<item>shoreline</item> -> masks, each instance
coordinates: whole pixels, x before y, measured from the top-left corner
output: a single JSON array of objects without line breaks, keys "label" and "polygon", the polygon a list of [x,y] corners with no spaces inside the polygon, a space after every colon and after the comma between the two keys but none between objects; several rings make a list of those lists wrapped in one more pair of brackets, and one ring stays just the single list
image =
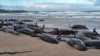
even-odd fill
[{"label": "shoreline", "polygon": [[[22,34],[18,36],[8,33],[5,33],[0,31],[0,53],[7,52],[10,53],[8,52],[13,52],[11,53],[16,52],[30,51],[32,52],[21,53],[13,54],[16,56],[67,56],[65,55],[72,56],[99,56],[100,54],[99,52],[100,50],[96,49],[89,49],[86,51],[80,51],[72,47],[71,47],[66,43],[62,41],[58,44],[53,44],[43,41],[37,37],[31,37],[27,35]],[[1,54],[3,55],[0,54],[0,56],[9,56],[12,54]]]}]

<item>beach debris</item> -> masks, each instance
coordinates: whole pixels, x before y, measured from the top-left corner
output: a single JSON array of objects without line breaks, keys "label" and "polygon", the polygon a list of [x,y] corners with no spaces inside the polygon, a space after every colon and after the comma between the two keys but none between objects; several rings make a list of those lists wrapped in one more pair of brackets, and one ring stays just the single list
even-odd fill
[{"label": "beach debris", "polygon": [[17,52],[13,52],[3,51],[5,52],[0,52],[0,55],[8,54],[12,55],[24,53],[33,52],[31,51],[27,51]]}]

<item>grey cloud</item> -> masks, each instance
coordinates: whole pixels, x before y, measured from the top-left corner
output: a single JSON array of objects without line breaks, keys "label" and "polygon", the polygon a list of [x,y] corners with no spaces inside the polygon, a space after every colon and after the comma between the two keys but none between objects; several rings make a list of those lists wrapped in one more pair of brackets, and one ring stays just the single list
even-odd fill
[{"label": "grey cloud", "polygon": [[95,6],[99,6],[100,4],[100,0],[89,0],[87,1],[93,2]]}]

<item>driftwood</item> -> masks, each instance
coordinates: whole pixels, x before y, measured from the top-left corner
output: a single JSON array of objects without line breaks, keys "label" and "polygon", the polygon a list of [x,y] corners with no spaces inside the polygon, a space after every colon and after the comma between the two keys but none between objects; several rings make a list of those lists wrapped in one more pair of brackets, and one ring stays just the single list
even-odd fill
[{"label": "driftwood", "polygon": [[16,52],[8,52],[4,51],[6,52],[0,52],[0,55],[6,54],[10,54],[11,55],[23,53],[31,52],[33,51],[28,51]]}]

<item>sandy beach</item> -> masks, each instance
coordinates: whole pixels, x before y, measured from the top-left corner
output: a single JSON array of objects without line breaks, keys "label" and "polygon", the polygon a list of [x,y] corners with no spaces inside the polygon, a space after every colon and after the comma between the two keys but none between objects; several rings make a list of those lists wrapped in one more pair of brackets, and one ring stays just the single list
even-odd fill
[{"label": "sandy beach", "polygon": [[[0,0],[0,56],[100,56],[100,0]],[[46,40],[49,42],[44,41],[42,40]],[[35,36],[36,37],[33,37],[31,36]],[[51,44],[54,43],[56,44]],[[49,43],[50,42],[52,43]],[[95,49],[96,48],[98,49]]]},{"label": "sandy beach", "polygon": [[[62,41],[58,44],[53,44],[43,41],[37,37],[31,37],[27,35],[21,34],[18,36],[8,33],[7,33],[0,31],[0,56],[99,56],[100,54],[100,52],[99,54],[100,50],[96,49],[89,49],[86,51],[81,51],[74,49],[76,48],[71,47],[66,43]],[[15,52],[17,53],[14,53]]]}]

